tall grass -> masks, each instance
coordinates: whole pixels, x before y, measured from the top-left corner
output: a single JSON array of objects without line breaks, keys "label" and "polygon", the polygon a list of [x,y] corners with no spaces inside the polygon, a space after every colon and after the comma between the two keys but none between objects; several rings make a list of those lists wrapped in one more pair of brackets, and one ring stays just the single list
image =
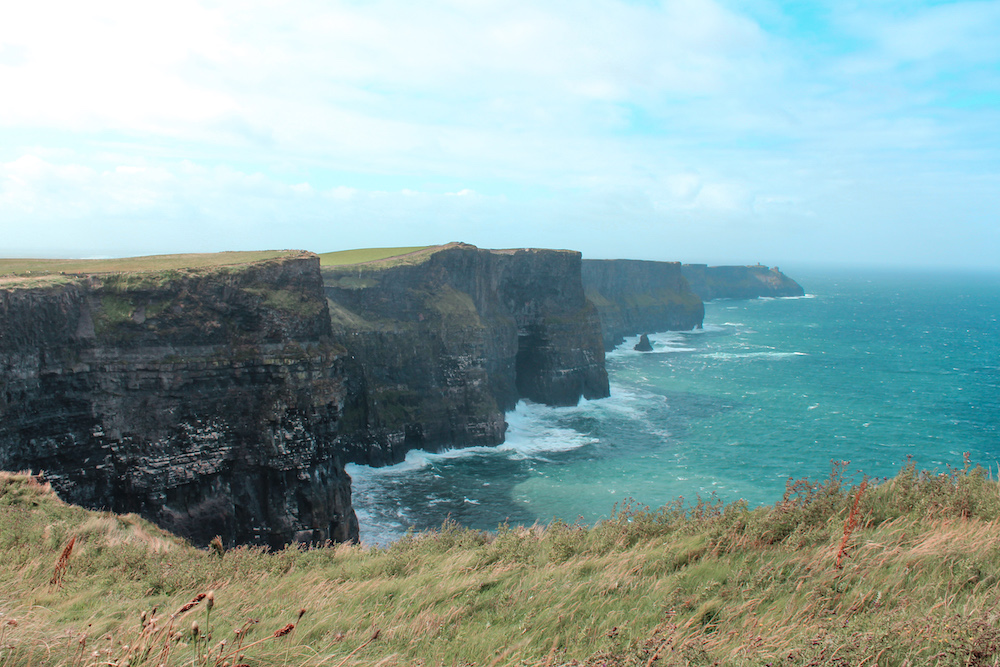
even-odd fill
[{"label": "tall grass", "polygon": [[[790,480],[784,497],[773,506],[753,509],[741,502],[724,504],[711,499],[653,509],[625,502],[598,525],[499,526],[493,533],[465,529],[449,521],[436,531],[411,535],[386,547],[331,545],[316,548],[196,550],[135,517],[93,513],[64,504],[33,477],[3,474],[0,482],[0,665],[279,665],[519,664],[524,665],[994,665],[1000,657],[1000,487],[984,469],[969,465],[943,472],[922,472],[911,462],[895,478],[848,483],[839,464],[826,480]],[[56,587],[48,584],[72,536],[77,538]],[[170,615],[156,610],[181,610],[200,594],[207,596],[187,610]],[[212,590],[212,609],[203,601]]]}]

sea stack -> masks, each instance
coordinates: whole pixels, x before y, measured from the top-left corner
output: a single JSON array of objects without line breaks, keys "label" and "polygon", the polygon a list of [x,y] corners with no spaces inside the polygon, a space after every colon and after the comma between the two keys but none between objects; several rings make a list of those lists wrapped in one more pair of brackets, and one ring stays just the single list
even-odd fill
[{"label": "sea stack", "polygon": [[632,348],[636,351],[645,352],[650,352],[654,350],[649,340],[648,335],[644,333],[640,337],[638,343]]}]

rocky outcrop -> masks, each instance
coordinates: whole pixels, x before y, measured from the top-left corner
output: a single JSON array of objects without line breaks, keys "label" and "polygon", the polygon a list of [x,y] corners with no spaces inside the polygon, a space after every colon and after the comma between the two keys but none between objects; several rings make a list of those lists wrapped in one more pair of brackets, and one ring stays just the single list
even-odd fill
[{"label": "rocky outcrop", "polygon": [[401,461],[408,450],[500,444],[506,427],[503,417],[522,398],[553,405],[574,405],[581,399],[608,396],[608,384],[597,312],[585,298],[580,278],[580,254],[575,252],[531,249],[490,251],[463,244],[450,244],[410,256],[360,264],[324,267],[323,276],[330,308],[334,339],[347,350],[348,386],[340,444],[344,459],[377,466]]},{"label": "rocky outcrop", "polygon": [[643,333],[645,334],[641,334],[639,341],[634,345],[633,349],[636,351],[645,352],[649,352],[653,351],[653,348],[647,334]]},{"label": "rocky outcrop", "polygon": [[804,290],[798,283],[781,272],[777,267],[771,268],[762,265],[740,266],[709,266],[702,264],[685,264],[682,268],[683,275],[688,281],[692,289],[704,301],[720,298],[743,299],[753,299],[763,297],[788,297],[804,295]]},{"label": "rocky outcrop", "polygon": [[350,481],[334,448],[344,400],[343,349],[330,341],[330,318],[315,255],[297,253],[256,264],[197,270],[70,276],[28,285],[0,283],[0,468],[42,470],[63,499],[85,506],[139,514],[201,545],[220,534],[225,542],[281,546],[290,541],[352,540],[359,534],[350,499]]},{"label": "rocky outcrop", "polygon": [[582,278],[587,298],[596,306],[601,322],[605,350],[611,350],[629,336],[652,332],[701,328],[704,315],[704,307],[701,300],[690,288],[682,274],[680,263],[633,260],[584,260],[582,264]]}]

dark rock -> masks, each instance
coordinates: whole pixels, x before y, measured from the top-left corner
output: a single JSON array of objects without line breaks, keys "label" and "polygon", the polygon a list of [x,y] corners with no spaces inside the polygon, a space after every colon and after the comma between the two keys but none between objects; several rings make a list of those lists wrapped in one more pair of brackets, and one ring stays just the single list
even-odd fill
[{"label": "dark rock", "polygon": [[350,497],[350,481],[334,447],[344,399],[343,349],[329,341],[330,323],[316,256],[304,254],[245,266],[190,271],[95,275],[67,278],[60,285],[0,288],[0,468],[42,470],[64,500],[93,508],[138,513],[202,546],[218,533],[227,545],[249,543],[279,547],[306,534],[315,540],[354,540],[359,532]]},{"label": "dark rock", "polygon": [[663,262],[632,260],[583,260],[582,265],[582,278],[588,300],[595,304],[600,317],[605,350],[610,350],[622,342],[625,337],[648,332],[701,328],[704,315],[704,307],[700,298],[692,292],[681,272],[681,265],[676,262]]},{"label": "dark rock", "polygon": [[582,398],[600,398],[609,394],[597,312],[585,298],[580,277],[580,253],[537,249],[490,251],[463,244],[450,244],[415,257],[322,269],[330,308],[334,339],[347,350],[348,386],[340,443],[344,459],[377,466],[401,461],[409,450],[501,444],[506,427],[503,417],[522,398],[553,405],[574,405]]},{"label": "dark rock", "polygon": [[642,334],[638,342],[633,348],[635,351],[646,352],[650,352],[654,350],[648,338],[647,334]]},{"label": "dark rock", "polygon": [[682,266],[683,274],[690,284],[692,290],[705,301],[721,298],[742,299],[753,299],[763,297],[783,297],[804,296],[804,290],[798,283],[784,274],[776,267],[772,268],[762,265],[740,266],[716,266],[712,267],[702,264],[686,264]]}]

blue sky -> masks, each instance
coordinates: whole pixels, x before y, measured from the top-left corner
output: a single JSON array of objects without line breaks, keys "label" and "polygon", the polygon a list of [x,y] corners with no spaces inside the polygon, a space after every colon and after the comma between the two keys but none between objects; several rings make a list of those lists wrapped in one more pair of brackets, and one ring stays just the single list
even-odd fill
[{"label": "blue sky", "polygon": [[41,0],[4,9],[0,36],[0,256],[105,256],[266,248],[304,248],[320,252],[357,247],[421,245],[459,240],[486,247],[560,247],[579,249],[588,257],[624,257],[718,263],[909,265],[1000,269],[1000,2],[613,0],[399,0],[292,2],[215,0],[51,2]]}]

